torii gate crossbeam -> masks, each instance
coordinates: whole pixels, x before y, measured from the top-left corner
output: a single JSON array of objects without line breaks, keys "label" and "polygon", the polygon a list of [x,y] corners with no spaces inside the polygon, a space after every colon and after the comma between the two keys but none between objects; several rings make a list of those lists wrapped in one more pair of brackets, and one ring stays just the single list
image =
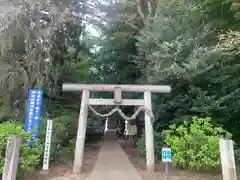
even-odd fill
[{"label": "torii gate crossbeam", "polygon": [[81,91],[85,90],[94,91],[110,92],[114,91],[115,88],[119,88],[124,92],[147,92],[164,93],[168,93],[171,91],[171,87],[170,86],[162,85],[121,85],[103,84],[72,84],[68,83],[63,85],[62,87],[63,91]]},{"label": "torii gate crossbeam", "polygon": [[[86,129],[87,123],[88,109],[88,105],[134,105],[141,106],[143,105],[150,110],[152,111],[151,92],[160,93],[168,93],[172,90],[170,86],[162,85],[129,85],[95,84],[63,84],[62,88],[64,92],[65,91],[82,91],[82,96],[80,112],[79,116],[78,129],[76,141],[75,155],[74,159],[73,172],[75,174],[80,174],[82,169],[83,161],[84,149]],[[154,144],[153,126],[151,120],[151,118],[149,114],[145,112],[145,122],[146,156],[146,166],[149,173],[153,173],[155,169]],[[113,99],[90,99],[89,94],[90,96],[90,91],[97,91],[102,92],[100,91],[110,92],[114,91],[117,96]],[[144,92],[144,99],[121,99],[121,91],[126,92]]]}]

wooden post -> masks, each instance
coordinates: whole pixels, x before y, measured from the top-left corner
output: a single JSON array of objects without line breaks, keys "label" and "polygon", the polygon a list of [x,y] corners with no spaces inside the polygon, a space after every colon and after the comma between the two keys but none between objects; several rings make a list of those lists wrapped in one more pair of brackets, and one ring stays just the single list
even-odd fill
[{"label": "wooden post", "polygon": [[82,170],[83,160],[84,152],[85,138],[87,122],[88,111],[89,95],[89,90],[84,90],[82,93],[82,98],[80,112],[79,116],[78,129],[76,143],[75,152],[75,156],[73,168],[73,174],[80,174]]},{"label": "wooden post", "polygon": [[223,180],[237,180],[235,164],[234,152],[233,147],[233,141],[231,140],[220,139],[220,152],[221,156],[222,172]]},{"label": "wooden post", "polygon": [[[153,128],[151,116],[146,112],[145,113],[145,132],[146,150],[146,165],[148,173],[154,173],[155,169],[155,163],[154,146],[154,141]],[[150,110],[152,110],[151,96],[151,92],[146,92],[144,93],[145,107],[148,108]]]},{"label": "wooden post", "polygon": [[8,139],[8,141],[6,151],[5,164],[4,162],[3,176],[2,180],[16,180],[17,170],[18,170],[19,154],[20,149],[21,145],[21,139],[18,137],[14,136]]}]

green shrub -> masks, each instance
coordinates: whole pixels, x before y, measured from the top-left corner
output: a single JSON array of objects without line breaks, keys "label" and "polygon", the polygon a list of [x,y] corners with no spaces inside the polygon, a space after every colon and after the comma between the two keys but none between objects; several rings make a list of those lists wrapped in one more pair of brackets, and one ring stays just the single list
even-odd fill
[{"label": "green shrub", "polygon": [[140,153],[140,154],[145,155],[146,154],[145,139],[145,134],[142,134],[137,140],[136,142],[137,148]]},{"label": "green shrub", "polygon": [[[53,160],[57,160],[61,154],[62,150],[63,147],[68,145],[67,142],[70,140],[69,133],[71,131],[70,125],[70,121],[73,119],[67,115],[65,116],[59,116],[53,119],[52,135],[51,140],[50,158],[51,162]],[[45,141],[46,133],[47,119],[42,119],[40,124],[39,135],[42,145]],[[76,130],[71,130],[73,131],[75,131]]]},{"label": "green shrub", "polygon": [[[64,115],[60,115],[53,118],[52,117],[53,123],[52,136],[51,143],[51,147],[50,160],[52,161],[56,161],[65,159],[69,157],[72,157],[75,149],[75,141],[77,133],[78,123],[78,113],[74,112],[69,112],[68,114]],[[86,135],[86,141],[87,141],[93,137],[101,133],[102,127],[99,121],[96,121],[92,119],[88,119],[88,123]],[[48,118],[43,118],[45,119],[41,119],[40,124],[39,133],[39,137],[42,144],[45,142],[47,120],[47,119]]]},{"label": "green shrub", "polygon": [[[20,171],[24,172],[26,174],[33,171],[39,164],[40,162],[40,158],[43,152],[43,148],[40,144],[38,139],[37,139],[33,142],[35,142],[35,147],[33,148],[29,147],[29,145],[23,143],[21,147],[20,154]],[[8,123],[3,123],[5,124],[0,124],[0,149],[2,153],[4,151],[9,137],[15,135],[23,138],[23,142],[28,140],[31,138],[29,134],[25,133],[23,126],[18,124]],[[3,153],[1,154],[0,155],[0,172],[2,172],[3,171],[4,161]]]},{"label": "green shrub", "polygon": [[220,162],[219,139],[220,136],[230,138],[232,135],[220,127],[214,127],[211,123],[211,118],[204,118],[192,117],[192,123],[188,124],[188,122],[184,120],[184,124],[178,126],[174,124],[169,126],[170,129],[163,132],[165,139],[166,145],[172,148],[172,162],[173,166],[183,168],[188,168],[196,170],[205,170],[214,169],[220,167]]},{"label": "green shrub", "polygon": [[235,158],[236,167],[238,175],[240,175],[240,150],[238,147],[237,150],[236,148],[234,152]]},{"label": "green shrub", "polygon": [[240,149],[238,148],[237,150],[236,148],[234,152],[236,164],[240,164]]},{"label": "green shrub", "polygon": [[86,135],[86,142],[98,139],[102,136],[104,129],[104,124],[99,120],[93,117],[90,117],[88,120],[87,124]]}]

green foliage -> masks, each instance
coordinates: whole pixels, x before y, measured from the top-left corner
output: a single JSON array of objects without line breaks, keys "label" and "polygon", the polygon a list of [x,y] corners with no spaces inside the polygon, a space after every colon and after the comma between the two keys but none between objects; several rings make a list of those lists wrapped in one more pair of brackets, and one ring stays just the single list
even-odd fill
[{"label": "green foliage", "polygon": [[104,124],[99,120],[101,119],[96,119],[96,117],[90,117],[88,120],[86,132],[86,142],[89,141],[96,139],[100,139],[102,137],[104,130]]},{"label": "green foliage", "polygon": [[143,155],[147,154],[146,153],[146,149],[145,145],[146,147],[145,142],[145,134],[143,134],[138,138],[136,143],[138,151]]},{"label": "green foliage", "polygon": [[[25,174],[31,172],[38,166],[40,162],[40,158],[43,152],[43,148],[38,139],[37,139],[35,140],[34,141],[34,148],[28,147],[30,146],[24,143],[23,143],[21,147],[20,154],[20,170]],[[24,142],[28,141],[31,137],[29,134],[25,133],[25,132],[22,125],[10,123],[3,123],[5,124],[0,124],[0,151],[2,152],[5,150],[8,138],[14,135],[18,136],[23,138],[23,142]],[[0,157],[0,172],[2,172],[4,163],[4,158],[1,154]]]},{"label": "green foliage", "polygon": [[[75,149],[75,142],[77,133],[78,121],[78,112],[74,112],[74,111],[66,113],[64,110],[63,115],[59,115],[52,119],[53,121],[52,137],[51,144],[50,160],[52,161],[59,160],[64,159],[62,158],[72,157],[73,154]],[[96,136],[97,136],[101,137],[103,130],[103,126],[100,121],[96,121],[96,120],[90,117],[88,121],[86,133],[86,142],[87,142],[96,138]],[[40,122],[39,135],[42,144],[43,144],[45,140],[46,132],[47,118],[43,118]]]},{"label": "green foliage", "polygon": [[236,148],[234,152],[235,160],[236,168],[238,175],[239,178],[240,172],[240,150],[238,147],[237,150]]},{"label": "green foliage", "polygon": [[[54,160],[58,159],[61,154],[61,150],[62,150],[64,146],[68,145],[68,142],[71,137],[69,137],[69,133],[74,130],[76,134],[76,132],[74,129],[70,129],[70,123],[72,119],[72,116],[70,115],[65,115],[63,116],[59,116],[53,119],[52,140],[51,138],[51,150],[50,155],[51,159],[49,160]],[[42,145],[43,144],[45,140],[46,132],[47,119],[43,119],[39,122],[41,122],[39,132],[39,136],[41,140]]]},{"label": "green foliage", "polygon": [[[213,124],[219,124],[233,134],[233,138],[238,141],[239,133],[240,100],[239,30],[239,0],[187,0],[163,2],[153,0],[139,1],[145,3],[137,3],[133,0],[127,2],[104,4],[95,3],[90,9],[96,12],[94,7],[99,7],[104,17],[99,21],[93,16],[91,22],[98,24],[101,31],[101,36],[92,38],[95,42],[95,48],[90,50],[89,42],[81,19],[72,15],[80,13],[82,18],[83,12],[71,13],[80,10],[78,5],[84,8],[86,3],[64,2],[56,12],[61,12],[65,5],[73,8],[59,20],[51,17],[60,17],[56,14],[42,15],[40,19],[36,17],[39,12],[35,6],[21,6],[21,14],[11,14],[13,18],[3,23],[3,30],[1,38],[0,83],[4,86],[0,87],[0,122],[16,119],[23,121],[25,109],[24,94],[29,87],[44,87],[44,106],[42,116],[54,119],[53,142],[51,150],[51,157],[58,158],[66,146],[72,147],[70,141],[76,137],[79,106],[79,93],[63,93],[61,89],[62,83],[68,82],[75,83],[153,84],[167,84],[172,86],[172,92],[168,95],[154,96],[153,101],[154,113],[156,118],[155,125],[155,131],[159,133],[170,124],[179,123],[194,116],[205,117],[212,117]],[[87,128],[87,141],[101,132],[102,126],[97,119],[90,117]],[[45,139],[46,119],[42,119],[39,133],[41,144]],[[162,143],[162,136],[155,134],[155,150],[158,155]],[[137,142],[140,152],[145,153],[144,134]],[[51,6],[40,2],[40,11],[48,11]],[[35,21],[32,24],[43,22],[38,26],[31,27],[27,23]],[[94,96],[103,95],[100,93],[93,93]],[[49,33],[42,33],[49,29]],[[35,39],[44,39],[41,42]],[[110,97],[109,92],[106,97]]]},{"label": "green foliage", "polygon": [[172,148],[172,162],[175,167],[195,169],[196,170],[207,170],[217,168],[220,166],[219,138],[224,137],[231,138],[231,134],[226,131],[220,127],[214,127],[211,123],[211,118],[205,118],[193,117],[190,124],[186,119],[183,124],[179,126],[175,124],[169,126],[169,130],[165,130],[163,133],[165,138],[165,142],[167,146]]},{"label": "green foliage", "polygon": [[199,1],[191,0],[184,0],[162,5],[159,9],[159,12],[149,24],[149,27],[142,30],[137,37],[138,57],[143,53],[145,56],[145,61],[138,59],[138,63],[142,70],[146,72],[141,79],[148,79],[148,84],[167,84],[171,86],[172,90],[171,94],[158,96],[152,101],[156,109],[156,130],[160,132],[171,123],[177,123],[181,122],[185,119],[195,116],[206,117],[211,117],[214,122],[221,125],[233,134],[233,138],[239,143],[239,117],[240,80],[239,72],[240,68],[239,63],[239,25],[232,10],[231,6],[237,4],[235,0],[218,0],[220,1],[208,0]]},{"label": "green foliage", "polygon": [[[67,1],[60,5],[54,0],[48,2],[42,1],[38,3],[23,1],[16,7],[17,11],[11,11],[11,13],[4,14],[1,18],[1,28],[0,63],[0,106],[4,105],[4,111],[0,110],[0,120],[3,118],[15,117],[12,119],[24,120],[25,110],[25,105],[24,100],[27,95],[28,88],[44,88],[44,97],[49,103],[61,94],[61,86],[63,81],[76,82],[81,82],[86,81],[89,71],[90,59],[91,61],[89,50],[84,43],[82,37],[84,33],[84,27],[79,17],[72,15],[73,11],[80,15],[83,12],[76,12],[85,7],[73,1]],[[71,13],[64,13],[61,17],[55,13],[57,12],[61,14],[62,7],[71,7]],[[54,14],[51,10],[52,6],[58,9]],[[76,95],[71,101],[75,104]],[[11,3],[10,7],[15,5]],[[28,25],[33,23],[33,26]]]},{"label": "green foliage", "polygon": [[136,61],[135,63],[135,58],[137,51],[135,44],[137,40],[131,34],[127,34],[123,32],[122,33],[118,33],[119,30],[126,30],[124,24],[119,24],[116,30],[115,27],[107,28],[103,35],[99,39],[98,45],[100,49],[96,53],[96,60],[94,60],[94,67],[95,69],[94,76],[99,75],[94,79],[101,78],[96,82],[100,82],[108,84],[112,83],[117,84],[125,84],[134,83],[140,76],[141,71],[138,67]]},{"label": "green foliage", "polygon": [[[163,138],[161,134],[162,133],[159,133],[155,132],[154,135],[154,143],[155,153],[157,157],[160,155],[161,147],[162,147],[164,142],[163,143]],[[146,153],[145,135],[145,133],[144,133],[137,139],[136,143],[138,151],[143,155],[147,154]]]}]

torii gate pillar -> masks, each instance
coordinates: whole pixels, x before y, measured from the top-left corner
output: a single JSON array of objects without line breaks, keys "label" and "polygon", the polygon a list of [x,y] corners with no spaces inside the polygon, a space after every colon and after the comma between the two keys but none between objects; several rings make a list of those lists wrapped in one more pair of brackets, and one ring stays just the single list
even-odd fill
[{"label": "torii gate pillar", "polygon": [[89,90],[84,90],[82,93],[82,97],[80,109],[79,119],[78,124],[78,128],[76,142],[75,152],[73,168],[73,173],[76,174],[80,174],[82,170],[83,164],[84,149],[86,132],[87,120],[88,112],[89,94]]},{"label": "torii gate pillar", "polygon": [[[80,174],[82,170],[83,163],[84,149],[86,129],[88,112],[88,104],[93,105],[116,105],[116,101],[119,104],[117,105],[144,106],[150,110],[152,110],[151,92],[164,93],[168,93],[172,90],[170,86],[161,86],[155,85],[157,86],[145,85],[113,85],[79,84],[63,84],[63,91],[82,91],[82,97],[81,106],[78,125],[78,129],[76,141],[76,145],[74,162],[73,169],[73,174]],[[154,173],[155,167],[154,144],[153,124],[152,123],[150,114],[145,111],[145,131],[146,153],[146,165],[148,173]],[[117,96],[115,98],[117,99],[90,99],[89,97],[90,91],[104,91],[111,92],[116,90],[116,88],[121,91],[130,92],[144,92],[144,99],[122,99]]]},{"label": "torii gate pillar", "polygon": [[[146,112],[145,113],[145,134],[146,152],[146,165],[148,173],[154,173],[155,169],[155,160],[154,143],[154,136],[152,120],[151,116]],[[149,109],[151,112],[152,108],[151,93],[152,92],[145,92],[144,95],[145,107]]]}]

